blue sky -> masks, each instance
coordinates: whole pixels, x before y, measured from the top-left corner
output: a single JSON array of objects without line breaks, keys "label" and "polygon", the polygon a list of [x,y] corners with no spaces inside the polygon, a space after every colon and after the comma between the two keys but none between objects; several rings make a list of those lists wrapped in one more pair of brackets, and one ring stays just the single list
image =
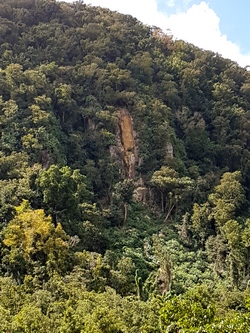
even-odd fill
[{"label": "blue sky", "polygon": [[204,49],[211,50],[220,54],[225,58],[229,58],[237,62],[242,66],[250,65],[250,21],[249,17],[250,11],[250,0],[216,0],[204,1],[194,0],[84,0],[85,3],[109,8],[126,14],[130,14],[136,17],[141,21],[147,24],[157,26],[165,31],[169,28],[175,38],[182,39],[194,44]]},{"label": "blue sky", "polygon": [[[209,1],[205,1],[208,5],[217,15],[220,19],[220,29],[223,34],[227,35],[228,39],[235,43],[240,47],[243,52],[250,52],[250,39],[248,31],[249,31],[250,25],[249,15],[250,11],[250,0],[211,0]],[[195,4],[198,5],[203,1],[196,0],[178,1],[171,1],[163,0],[158,2],[158,7],[160,11],[164,11],[169,14],[174,14],[181,11],[186,11]]]},{"label": "blue sky", "polygon": [[214,0],[209,2],[210,6],[211,6],[220,18],[220,26],[222,33],[226,34],[231,41],[238,44],[243,52],[250,54],[250,39],[249,35],[250,23],[249,17],[250,9],[250,4],[249,0]]}]

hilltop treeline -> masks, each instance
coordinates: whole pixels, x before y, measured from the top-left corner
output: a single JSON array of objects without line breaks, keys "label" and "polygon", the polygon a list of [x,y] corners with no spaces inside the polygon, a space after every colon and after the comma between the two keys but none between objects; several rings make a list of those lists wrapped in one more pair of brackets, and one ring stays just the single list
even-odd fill
[{"label": "hilltop treeline", "polygon": [[174,40],[158,28],[144,25],[133,17],[79,2],[67,3],[50,0],[0,0],[0,235],[1,239],[0,332],[85,332],[102,333],[224,332],[248,332],[250,323],[249,300],[250,215],[249,210],[250,188],[250,73],[232,61],[179,40]]}]

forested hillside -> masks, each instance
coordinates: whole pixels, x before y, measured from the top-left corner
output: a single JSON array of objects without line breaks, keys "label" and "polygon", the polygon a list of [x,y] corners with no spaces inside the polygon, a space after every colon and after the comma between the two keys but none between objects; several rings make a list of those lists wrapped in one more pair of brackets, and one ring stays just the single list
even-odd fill
[{"label": "forested hillside", "polygon": [[250,332],[250,73],[233,62],[213,53],[172,38],[156,27],[145,26],[134,18],[80,2],[68,3],[51,0],[0,0],[0,269],[0,333],[131,333],[202,332],[213,333]]}]

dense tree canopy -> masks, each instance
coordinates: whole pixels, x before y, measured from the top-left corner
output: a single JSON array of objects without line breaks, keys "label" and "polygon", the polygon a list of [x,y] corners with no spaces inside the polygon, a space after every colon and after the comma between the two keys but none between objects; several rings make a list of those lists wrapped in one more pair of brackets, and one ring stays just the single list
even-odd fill
[{"label": "dense tree canopy", "polygon": [[250,255],[250,73],[235,63],[216,54],[173,38],[156,27],[146,26],[131,16],[88,5],[81,1],[70,3],[53,0],[0,0],[0,281],[0,332],[126,333],[205,332],[209,333],[248,332],[250,323],[249,259]]}]

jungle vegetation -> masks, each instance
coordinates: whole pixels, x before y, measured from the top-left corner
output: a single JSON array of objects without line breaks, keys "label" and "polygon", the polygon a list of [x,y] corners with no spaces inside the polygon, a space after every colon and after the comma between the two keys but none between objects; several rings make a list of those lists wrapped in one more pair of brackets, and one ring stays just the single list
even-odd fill
[{"label": "jungle vegetation", "polygon": [[250,332],[250,73],[236,63],[210,51],[205,51],[165,33],[158,28],[144,25],[133,17],[86,4],[82,1],[68,3],[51,0],[0,0],[0,291],[0,333],[132,333],[201,332],[206,333]]}]

